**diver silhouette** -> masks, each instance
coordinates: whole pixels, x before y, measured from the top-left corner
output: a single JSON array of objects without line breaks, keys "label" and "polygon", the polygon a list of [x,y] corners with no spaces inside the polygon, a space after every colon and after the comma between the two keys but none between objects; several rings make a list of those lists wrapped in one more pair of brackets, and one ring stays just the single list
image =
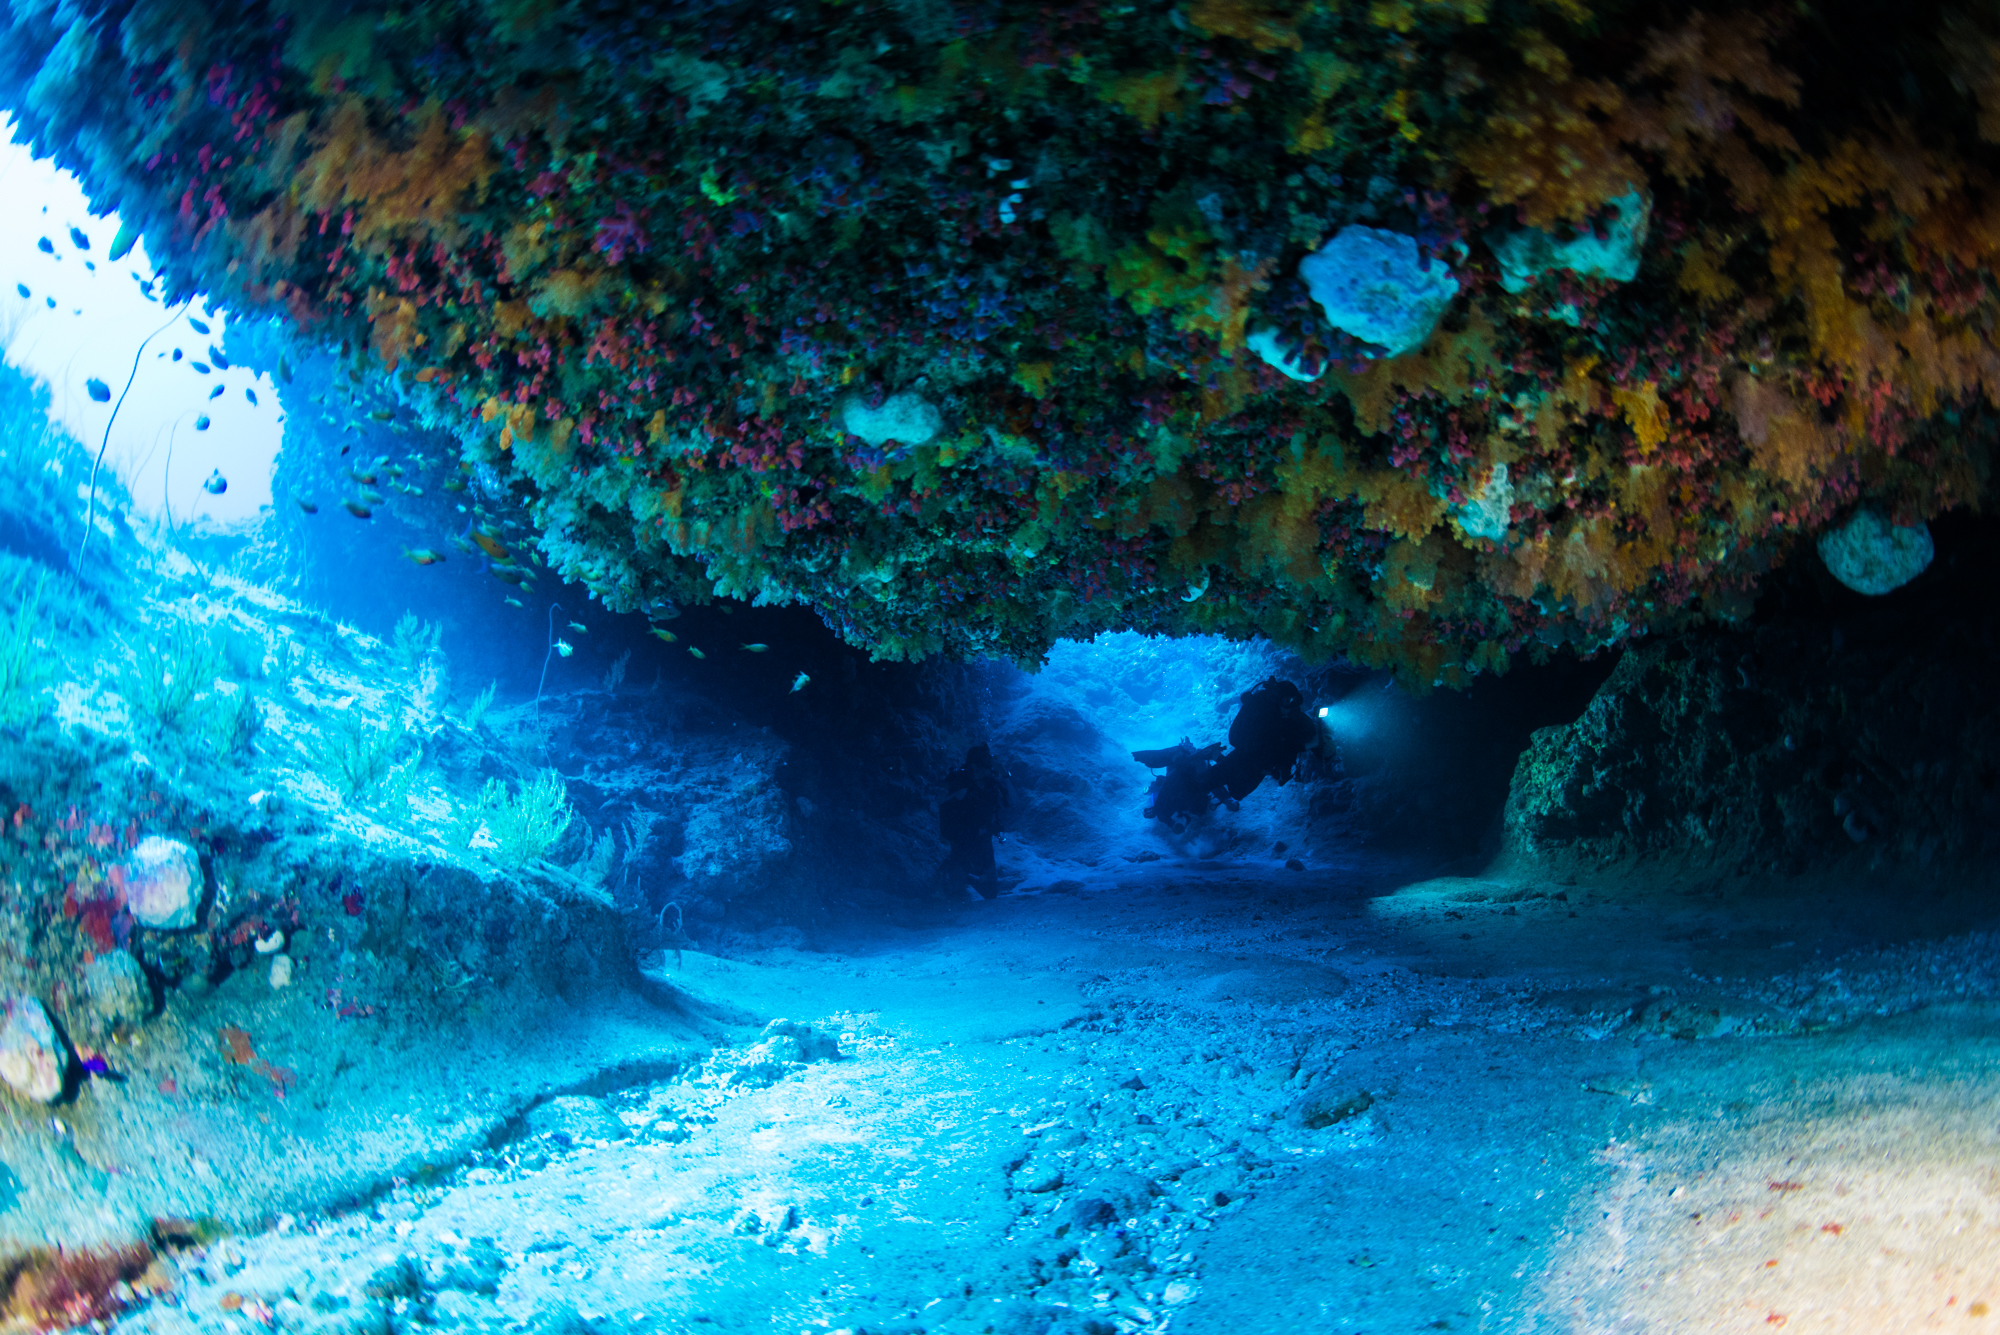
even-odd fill
[{"label": "diver silhouette", "polygon": [[1300,689],[1292,683],[1272,677],[1240,696],[1238,714],[1230,726],[1228,752],[1219,741],[1197,749],[1185,737],[1174,747],[1132,751],[1133,759],[1164,774],[1154,778],[1143,814],[1181,832],[1210,810],[1214,799],[1219,799],[1233,810],[1269,776],[1282,785],[1292,778],[1302,756],[1316,757],[1325,764],[1319,772],[1323,778],[1336,756],[1332,739],[1321,724],[1306,714]]},{"label": "diver silhouette", "polygon": [[1011,786],[1006,775],[995,762],[987,745],[978,744],[969,749],[962,765],[947,776],[945,783],[947,795],[939,807],[940,834],[951,846],[940,875],[948,892],[956,892],[969,884],[981,898],[992,898],[998,895],[998,875],[992,839],[999,832],[1001,811],[1012,804]]},{"label": "diver silhouette", "polygon": [[1304,710],[1303,696],[1295,683],[1271,677],[1241,696],[1239,711],[1229,730],[1230,750],[1210,770],[1211,791],[1234,808],[1269,776],[1282,786],[1289,780],[1299,756],[1321,745],[1321,728]]},{"label": "diver silhouette", "polygon": [[1175,747],[1131,752],[1133,758],[1151,769],[1165,769],[1165,773],[1155,779],[1148,792],[1148,803],[1142,814],[1146,818],[1159,820],[1179,832],[1211,809],[1212,772],[1214,763],[1223,751],[1222,743],[1213,743],[1197,749],[1184,737]]}]

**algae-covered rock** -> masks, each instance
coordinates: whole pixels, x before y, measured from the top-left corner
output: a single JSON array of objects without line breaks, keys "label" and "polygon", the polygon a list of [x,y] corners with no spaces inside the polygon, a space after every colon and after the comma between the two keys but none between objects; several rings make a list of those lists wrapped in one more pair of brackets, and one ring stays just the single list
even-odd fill
[{"label": "algae-covered rock", "polygon": [[2000,852],[2000,701],[1984,684],[2000,618],[1987,587],[1985,554],[1962,552],[1943,579],[1906,598],[1815,607],[1810,583],[1797,578],[1788,593],[1797,611],[1744,634],[1720,632],[1663,639],[1628,651],[1575,722],[1537,731],[1518,760],[1504,813],[1505,867],[1536,873],[1610,874],[1659,863],[1714,879],[1841,871],[1878,884],[1888,873],[1935,878],[1949,867],[1981,868]]},{"label": "algae-covered rock", "polygon": [[151,987],[142,967],[132,955],[122,950],[97,955],[84,967],[82,990],[87,1014],[99,1029],[104,1031],[139,1023],[152,1009]]},{"label": "algae-covered rock", "polygon": [[154,834],[138,842],[125,862],[123,871],[125,903],[135,920],[145,927],[170,931],[193,928],[204,885],[199,854],[186,842]]},{"label": "algae-covered rock", "polygon": [[68,1061],[46,1010],[37,998],[16,992],[0,1000],[0,1079],[25,1099],[41,1103],[51,1103],[62,1091]]}]

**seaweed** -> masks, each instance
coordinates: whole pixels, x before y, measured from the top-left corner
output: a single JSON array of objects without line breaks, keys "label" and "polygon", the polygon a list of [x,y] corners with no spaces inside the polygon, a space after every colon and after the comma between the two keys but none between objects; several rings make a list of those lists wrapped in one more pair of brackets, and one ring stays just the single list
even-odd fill
[{"label": "seaweed", "polygon": [[161,631],[132,643],[133,662],[125,671],[122,684],[125,696],[164,730],[177,733],[197,721],[196,700],[212,688],[223,667],[224,654],[211,630],[179,614]]},{"label": "seaweed", "polygon": [[36,636],[45,623],[51,574],[38,568],[31,573],[14,572],[4,599],[14,606],[13,614],[0,621],[0,724],[11,726],[32,720],[43,712],[42,692],[56,677],[46,646]]},{"label": "seaweed", "polygon": [[443,628],[441,624],[422,621],[413,613],[407,612],[396,622],[390,647],[392,655],[401,666],[412,671],[419,668],[427,656],[440,651]]},{"label": "seaweed", "polygon": [[465,709],[464,726],[469,731],[477,731],[484,717],[493,703],[497,688],[497,680],[489,684]]},{"label": "seaweed", "polygon": [[504,780],[491,780],[481,790],[475,813],[492,842],[495,860],[506,865],[519,867],[543,857],[553,848],[572,823],[573,815],[560,774],[551,769],[542,770],[529,782],[517,786],[511,798]]},{"label": "seaweed", "polygon": [[320,757],[329,778],[344,798],[356,799],[390,774],[395,754],[408,735],[400,724],[374,724],[352,709],[336,715],[321,739]]}]

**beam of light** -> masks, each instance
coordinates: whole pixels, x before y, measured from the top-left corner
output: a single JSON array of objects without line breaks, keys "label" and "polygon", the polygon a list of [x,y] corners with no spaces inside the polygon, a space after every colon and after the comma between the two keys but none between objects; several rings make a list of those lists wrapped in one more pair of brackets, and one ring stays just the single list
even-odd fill
[{"label": "beam of light", "polygon": [[[0,143],[0,341],[7,363],[49,385],[51,421],[94,450],[109,429],[106,461],[130,489],[136,509],[151,516],[170,508],[176,518],[227,524],[249,519],[270,503],[270,472],[283,435],[277,396],[267,378],[234,365],[224,371],[210,365],[209,344],[222,347],[228,318],[199,299],[140,355],[140,341],[161,324],[171,308],[145,295],[143,284],[155,278],[142,243],[117,262],[107,254],[120,224],[116,216],[95,217],[76,177],[32,158],[24,144]],[[155,443],[162,427],[191,408],[202,408],[213,420],[207,433],[180,432],[170,476]],[[136,355],[140,363],[129,396],[113,422],[113,402],[94,400],[87,388],[91,379],[109,385],[115,398]],[[215,470],[230,484],[223,495],[210,495],[201,484]],[[73,244],[72,226],[89,239],[88,251]],[[189,316],[209,326],[204,336],[188,324]],[[207,395],[220,382],[226,391],[210,403]],[[255,387],[260,405],[251,404],[243,391]],[[0,117],[0,128],[12,134],[12,118]],[[193,369],[196,362],[210,366],[208,375]]]}]

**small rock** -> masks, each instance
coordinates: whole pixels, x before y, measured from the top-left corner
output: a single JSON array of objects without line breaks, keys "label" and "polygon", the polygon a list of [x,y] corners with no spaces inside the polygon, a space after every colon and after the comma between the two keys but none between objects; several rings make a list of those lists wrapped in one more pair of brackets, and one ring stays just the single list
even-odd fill
[{"label": "small rock", "polygon": [[122,950],[96,956],[83,970],[83,995],[90,1018],[105,1030],[139,1023],[151,1010],[151,989],[142,967],[132,955]]},{"label": "small rock", "polygon": [[39,1103],[51,1103],[62,1091],[67,1060],[49,1017],[41,1002],[30,995],[9,993],[0,1004],[0,1079],[23,1097]]},{"label": "small rock", "polygon": [[1064,1184],[1063,1171],[1059,1165],[1031,1161],[1021,1177],[1021,1189],[1031,1194],[1042,1194],[1057,1190]]},{"label": "small rock", "polygon": [[1116,1206],[1100,1197],[1086,1196],[1073,1201],[1069,1208],[1067,1221],[1073,1229],[1084,1230],[1097,1229],[1116,1223],[1119,1217]]},{"label": "small rock", "polygon": [[1305,870],[1305,863],[1299,858],[1294,857],[1286,860],[1284,864],[1287,870],[1296,871],[1301,871]]},{"label": "small rock", "polygon": [[1011,1299],[995,1303],[986,1325],[993,1335],[1049,1335],[1057,1319],[1067,1313],[1050,1306],[1024,1299]]},{"label": "small rock", "polygon": [[1369,1091],[1329,1086],[1310,1091],[1294,1103],[1288,1111],[1287,1120],[1293,1125],[1309,1130],[1320,1130],[1337,1124],[1368,1110],[1375,1101]]},{"label": "small rock", "polygon": [[1098,1198],[1108,1205],[1116,1219],[1130,1218],[1146,1212],[1156,1192],[1153,1183],[1139,1174],[1128,1169],[1111,1169],[1092,1178],[1085,1189],[1086,1195]]},{"label": "small rock", "polygon": [[364,1292],[368,1297],[384,1301],[415,1296],[423,1291],[423,1271],[414,1257],[402,1255],[374,1272],[365,1283]]},{"label": "small rock", "polygon": [[197,907],[202,896],[204,883],[198,854],[188,843],[154,834],[140,841],[123,864],[125,902],[134,919],[144,926],[158,930],[183,930],[195,926]]},{"label": "small rock", "polygon": [[505,1257],[491,1238],[477,1237],[470,1240],[459,1255],[440,1258],[433,1262],[437,1275],[434,1287],[441,1290],[456,1290],[467,1293],[490,1295],[497,1293],[499,1281],[506,1268]]},{"label": "small rock", "polygon": [[837,1038],[815,1030],[812,1026],[784,1019],[774,1019],[762,1031],[762,1039],[787,1038],[793,1040],[800,1055],[792,1060],[807,1062],[832,1061],[839,1060],[841,1056]]},{"label": "small rock", "polygon": [[281,954],[273,958],[269,973],[269,984],[274,990],[283,989],[291,984],[293,977],[293,962],[290,956]]},{"label": "small rock", "polygon": [[595,1140],[620,1140],[626,1136],[626,1128],[598,1099],[582,1096],[559,1096],[539,1105],[527,1113],[525,1123],[530,1135],[559,1135],[568,1137],[572,1143]]}]

